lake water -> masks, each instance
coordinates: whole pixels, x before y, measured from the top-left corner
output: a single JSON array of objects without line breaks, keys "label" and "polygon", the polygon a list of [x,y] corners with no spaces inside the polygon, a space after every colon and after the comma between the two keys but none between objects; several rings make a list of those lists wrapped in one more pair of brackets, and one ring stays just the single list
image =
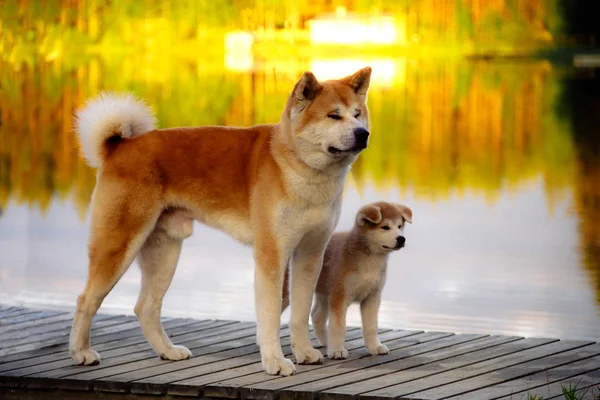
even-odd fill
[{"label": "lake water", "polygon": [[[293,62],[254,60],[252,69],[240,71],[229,69],[226,61],[208,64],[169,58],[89,57],[73,62],[59,59],[20,65],[0,65],[0,303],[72,309],[86,279],[87,210],[95,173],[80,160],[71,128],[73,110],[101,90],[130,90],[147,100],[157,112],[160,127],[200,124],[244,125],[277,121],[293,83],[307,68],[323,79],[350,73],[366,64],[373,66],[373,83],[368,97],[372,118],[372,140],[353,168],[346,190],[339,230],[351,228],[357,208],[368,202],[387,199],[411,206],[415,222],[406,229],[407,247],[391,256],[380,316],[381,327],[511,334],[600,340],[600,72],[544,62],[423,61],[406,59],[309,59]],[[164,303],[165,316],[254,320],[252,252],[221,233],[197,224],[194,236],[185,242],[178,270]],[[132,313],[140,284],[140,273],[134,264],[106,299],[100,311]],[[360,324],[357,306],[350,309],[349,324]]]}]

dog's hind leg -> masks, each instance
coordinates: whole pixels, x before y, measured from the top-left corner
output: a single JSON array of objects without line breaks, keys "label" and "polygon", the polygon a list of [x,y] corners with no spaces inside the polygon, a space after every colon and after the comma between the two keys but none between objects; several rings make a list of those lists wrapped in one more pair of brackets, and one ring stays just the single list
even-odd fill
[{"label": "dog's hind leg", "polygon": [[138,259],[142,273],[142,285],[139,297],[134,310],[139,320],[143,333],[154,350],[162,359],[179,360],[190,358],[192,353],[185,347],[173,345],[163,329],[160,319],[163,298],[171,283],[181,251],[182,239],[169,234],[161,229],[155,229],[145,242],[139,254]]},{"label": "dog's hind leg", "polygon": [[151,203],[146,204],[149,208],[139,203],[134,207],[129,207],[127,201],[136,200],[143,197],[139,196],[134,199],[128,199],[125,195],[115,202],[113,196],[99,196],[96,192],[92,204],[92,222],[89,246],[89,264],[88,279],[84,290],[77,300],[77,307],[71,331],[69,348],[74,363],[81,365],[94,365],[99,363],[100,358],[99,354],[90,348],[90,332],[92,320],[103,300],[127,269],[156,223],[159,211],[154,217],[151,212]]}]

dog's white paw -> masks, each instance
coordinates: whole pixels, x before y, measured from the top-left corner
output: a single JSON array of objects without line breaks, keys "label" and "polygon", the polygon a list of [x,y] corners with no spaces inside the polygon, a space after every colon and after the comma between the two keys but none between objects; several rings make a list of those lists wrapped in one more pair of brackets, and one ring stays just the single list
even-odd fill
[{"label": "dog's white paw", "polygon": [[291,360],[284,358],[262,358],[262,365],[265,372],[270,375],[274,375],[289,376],[295,373],[295,367]]},{"label": "dog's white paw", "polygon": [[337,349],[331,348],[333,349],[328,349],[327,353],[329,358],[334,359],[347,359],[348,357],[348,352],[344,347]]},{"label": "dog's white paw", "polygon": [[369,352],[373,355],[385,355],[389,353],[389,350],[386,345],[382,344],[379,344],[379,345],[368,348]]},{"label": "dog's white paw", "polygon": [[296,359],[296,363],[299,364],[309,365],[322,364],[324,360],[323,354],[319,351],[310,346],[299,350],[294,348],[293,352]]},{"label": "dog's white paw", "polygon": [[190,350],[184,346],[178,345],[174,345],[166,351],[160,354],[160,358],[164,360],[169,360],[176,361],[180,360],[189,359],[192,355]]},{"label": "dog's white paw", "polygon": [[86,349],[78,350],[71,350],[71,355],[73,362],[77,365],[84,365],[89,366],[98,365],[101,359],[100,355],[95,351],[90,348]]}]

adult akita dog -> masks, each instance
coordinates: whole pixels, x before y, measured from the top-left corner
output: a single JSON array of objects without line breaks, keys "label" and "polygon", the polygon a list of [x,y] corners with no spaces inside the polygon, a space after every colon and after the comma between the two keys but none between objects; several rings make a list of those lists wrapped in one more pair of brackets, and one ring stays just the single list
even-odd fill
[{"label": "adult akita dog", "polygon": [[92,319],[105,297],[137,255],[142,273],[142,287],[135,310],[145,336],[160,358],[172,360],[188,359],[191,355],[187,347],[172,345],[160,322],[162,300],[171,282],[186,233],[169,235],[169,218],[181,218],[181,209],[195,220],[224,231],[240,242],[254,246],[255,270],[255,302],[258,324],[258,338],[263,368],[269,374],[291,375],[295,370],[293,363],[284,357],[279,338],[284,272],[291,261],[291,343],[296,362],[300,364],[322,364],[324,356],[311,345],[308,327],[309,312],[326,245],[339,219],[344,184],[351,165],[360,151],[367,147],[369,118],[366,100],[371,73],[369,66],[343,79],[319,82],[311,72],[305,72],[293,89],[279,123],[242,128],[208,126],[155,130],[152,110],[131,96],[103,95],[89,102],[77,113],[76,126],[83,152],[90,165],[98,168],[96,185],[91,202],[91,229],[89,243],[89,273],[86,287],[78,299],[70,340],[70,351],[75,364],[93,365],[100,361],[100,355],[90,348],[90,328]]}]

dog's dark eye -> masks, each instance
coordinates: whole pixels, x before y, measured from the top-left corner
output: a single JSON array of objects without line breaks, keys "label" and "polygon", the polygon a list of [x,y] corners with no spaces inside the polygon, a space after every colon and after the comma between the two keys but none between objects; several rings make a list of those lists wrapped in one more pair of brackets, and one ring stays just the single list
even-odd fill
[{"label": "dog's dark eye", "polygon": [[391,228],[388,226],[382,226],[381,229],[385,230],[389,230]]},{"label": "dog's dark eye", "polygon": [[398,228],[401,229],[403,228],[402,225],[399,225]]},{"label": "dog's dark eye", "polygon": [[341,120],[342,118],[342,117],[336,114],[328,114],[328,118],[330,118],[336,120]]},{"label": "dog's dark eye", "polygon": [[354,116],[354,118],[358,118],[361,114],[361,113],[359,110]]}]

